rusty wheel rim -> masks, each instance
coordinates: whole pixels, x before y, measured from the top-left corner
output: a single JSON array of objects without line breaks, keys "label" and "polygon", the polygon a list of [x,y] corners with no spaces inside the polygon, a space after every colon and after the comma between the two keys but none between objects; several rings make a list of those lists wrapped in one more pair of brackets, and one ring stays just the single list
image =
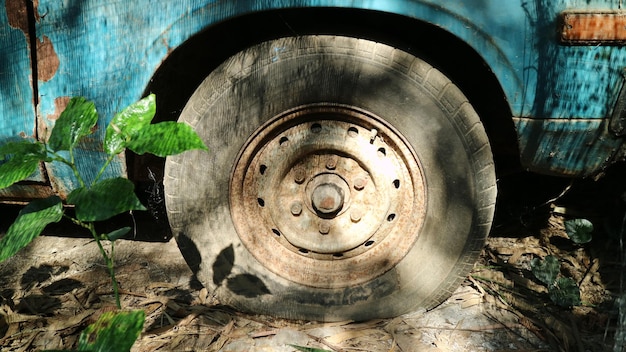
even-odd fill
[{"label": "rusty wheel rim", "polygon": [[373,114],[351,107],[332,104],[317,104],[296,108],[273,118],[257,130],[244,145],[234,166],[230,182],[230,209],[236,231],[246,249],[267,269],[283,278],[306,286],[322,288],[336,288],[347,287],[367,282],[389,271],[409,252],[418,237],[424,220],[426,203],[425,182],[418,159],[410,146],[397,130]]}]

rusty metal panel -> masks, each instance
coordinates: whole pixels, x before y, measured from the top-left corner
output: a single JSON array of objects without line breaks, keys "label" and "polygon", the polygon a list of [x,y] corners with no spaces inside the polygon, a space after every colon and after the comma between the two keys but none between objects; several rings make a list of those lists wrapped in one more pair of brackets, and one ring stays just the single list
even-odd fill
[{"label": "rusty metal panel", "polygon": [[[571,8],[586,10],[601,7],[614,10],[606,1],[494,1],[476,0],[443,2],[436,0],[402,1],[372,0],[312,0],[251,2],[219,0],[211,1],[100,1],[62,2],[50,0],[40,0],[36,10],[40,18],[37,24],[38,52],[42,57],[38,64],[47,68],[39,73],[39,114],[44,126],[51,127],[69,96],[82,95],[94,100],[102,116],[101,126],[105,125],[116,111],[140,97],[156,69],[168,54],[192,35],[213,24],[256,11],[298,7],[351,7],[395,13],[432,23],[460,38],[480,54],[499,80],[510,104],[513,115],[525,118],[574,120],[605,119],[611,114],[620,85],[622,68],[626,67],[626,49],[619,47],[562,46],[554,30],[560,14]],[[71,186],[71,173],[62,166],[48,165],[53,178],[61,180],[56,187],[60,191]],[[565,149],[571,140],[556,128],[549,139],[555,148]],[[81,157],[86,160],[96,159],[101,148],[96,142],[85,147]],[[121,157],[110,170],[110,174],[124,173],[124,161]],[[519,129],[520,141],[532,140],[525,129]],[[551,160],[540,153],[551,148],[535,148],[540,160]],[[603,149],[596,149],[596,158],[604,159]],[[580,167],[569,157],[572,172]],[[555,169],[569,168],[559,163]],[[95,137],[104,136],[101,129]],[[535,158],[523,158],[532,163]],[[536,165],[537,171],[544,167]],[[532,146],[523,150],[533,150]]]},{"label": "rusty metal panel", "polygon": [[582,12],[567,11],[562,14],[561,41],[572,44],[622,44],[626,43],[626,12],[619,10],[614,11]]},{"label": "rusty metal panel", "polygon": [[[172,50],[205,27],[227,15],[227,11],[234,12],[232,3],[224,1],[159,1],[84,1],[62,2],[54,0],[40,0],[36,11],[40,18],[37,24],[39,80],[38,85],[39,96],[38,117],[48,134],[70,97],[82,96],[94,101],[100,115],[98,129],[90,140],[80,146],[75,155],[79,164],[79,171],[88,182],[94,178],[104,157],[102,150],[105,128],[115,113],[142,97],[155,71]],[[58,163],[46,164],[53,187],[62,196],[78,184],[69,167]],[[124,155],[120,155],[105,172],[104,177],[112,177],[126,174],[126,165]]]},{"label": "rusty metal panel", "polygon": [[514,118],[520,140],[521,163],[531,171],[560,176],[588,176],[602,169],[618,152],[624,140],[615,138],[608,129],[608,120],[602,119],[573,120],[569,119],[548,119]]},{"label": "rusty metal panel", "polygon": [[[524,119],[599,120],[588,125],[574,123],[569,131],[557,127],[546,133],[546,141],[538,143],[535,137],[540,123],[518,123],[518,131],[524,152],[523,160],[537,170],[576,172],[581,170],[580,161],[605,159],[616,141],[609,141],[610,148],[596,148],[583,153],[579,162],[574,159],[574,153],[553,165],[547,163],[552,149],[566,150],[573,134],[587,134],[584,129],[599,125],[612,114],[621,84],[622,71],[626,64],[626,47],[562,45],[555,30],[560,14],[571,9],[582,12],[603,7],[605,12],[616,12],[617,3],[597,0],[543,0],[530,2],[525,0],[473,0],[457,1],[421,0],[284,0],[262,1],[202,0],[72,1],[42,0],[32,2],[33,25],[6,15],[21,12],[18,5],[29,2],[0,0],[6,10],[1,15],[0,23],[10,23],[0,29],[1,95],[0,141],[20,135],[45,138],[70,97],[81,96],[94,100],[101,116],[100,128],[90,142],[83,145],[76,158],[85,162],[80,168],[88,180],[95,175],[97,160],[102,160],[101,143],[105,126],[117,111],[140,98],[156,70],[170,53],[192,36],[215,24],[253,12],[292,8],[321,7],[350,7],[398,14],[433,24],[457,37],[475,50],[498,79],[514,116]],[[63,195],[76,183],[70,170],[61,165],[47,165],[55,189]],[[38,108],[33,107],[28,36],[25,32],[36,27],[36,38],[32,41],[36,55]],[[107,172],[107,177],[125,174],[125,160],[121,155]],[[7,116],[24,119],[22,125],[9,120]],[[587,25],[597,31],[603,25]]]},{"label": "rusty metal panel", "polygon": [[[24,138],[37,139],[37,130],[33,88],[32,83],[32,73],[30,39],[30,30],[26,2],[0,0],[0,31],[0,144],[13,140]],[[0,199],[44,197],[51,193],[51,188],[45,184],[46,180],[45,174],[42,169],[28,179],[32,182],[27,186],[15,186],[0,191]]]},{"label": "rusty metal panel", "polygon": [[16,2],[0,0],[0,23],[9,23],[0,27],[0,115],[0,141],[19,138],[36,138],[35,119],[35,113],[33,99],[33,90],[31,84],[31,67],[29,41],[29,30],[27,20],[26,6],[19,6],[22,2]]},{"label": "rusty metal panel", "polygon": [[626,84],[622,84],[616,105],[615,106],[612,114],[610,119],[609,126],[610,131],[616,136],[622,137],[626,135]]}]

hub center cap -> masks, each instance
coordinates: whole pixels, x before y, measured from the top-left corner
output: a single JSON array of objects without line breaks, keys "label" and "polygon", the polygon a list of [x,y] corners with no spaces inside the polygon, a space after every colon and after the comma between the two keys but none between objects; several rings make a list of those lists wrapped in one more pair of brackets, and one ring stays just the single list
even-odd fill
[{"label": "hub center cap", "polygon": [[313,190],[312,199],[311,199],[313,207],[318,214],[323,215],[333,214],[338,212],[343,207],[344,201],[344,197],[343,190],[337,185],[333,183],[325,183],[318,186]]},{"label": "hub center cap", "polygon": [[349,207],[350,199],[350,189],[346,181],[340,176],[334,173],[329,173],[323,172],[318,174],[310,180],[306,186],[304,197],[308,200],[307,204],[312,212],[319,218],[330,219],[335,217],[342,213]]}]

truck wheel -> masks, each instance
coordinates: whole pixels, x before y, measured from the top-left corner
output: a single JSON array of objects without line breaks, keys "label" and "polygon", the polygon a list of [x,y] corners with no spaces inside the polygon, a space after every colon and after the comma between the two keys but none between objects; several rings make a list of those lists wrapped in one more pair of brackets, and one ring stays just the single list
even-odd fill
[{"label": "truck wheel", "polygon": [[423,61],[398,49],[365,40],[334,36],[309,36],[278,39],[260,44],[235,54],[207,77],[191,97],[179,120],[192,125],[211,151],[194,151],[167,158],[165,172],[166,207],[173,233],[186,260],[200,281],[223,303],[244,311],[296,319],[323,320],[360,320],[395,316],[420,308],[432,308],[450,296],[471,269],[488,234],[494,213],[496,191],[494,166],[488,139],[477,114],[460,90],[440,72]]}]

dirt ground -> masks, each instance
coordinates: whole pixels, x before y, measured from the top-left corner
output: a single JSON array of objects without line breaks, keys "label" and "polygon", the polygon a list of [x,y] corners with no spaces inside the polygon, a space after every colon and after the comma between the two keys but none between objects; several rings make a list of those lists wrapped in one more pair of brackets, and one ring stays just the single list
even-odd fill
[{"label": "dirt ground", "polygon": [[[144,309],[146,316],[144,330],[132,351],[297,351],[290,344],[336,351],[623,351],[615,342],[616,332],[623,331],[615,303],[624,283],[624,252],[620,242],[625,205],[622,196],[626,189],[626,166],[612,168],[600,181],[586,180],[571,181],[523,174],[509,176],[499,180],[500,195],[497,216],[488,242],[472,273],[450,299],[430,312],[420,311],[395,318],[360,322],[323,323],[308,321],[292,321],[240,313],[221,305],[192,276],[173,240],[153,241],[163,237],[158,228],[147,226],[139,240],[121,240],[116,247],[117,278],[121,286],[123,308]],[[115,306],[109,279],[95,244],[67,223],[49,229],[15,257],[0,264],[0,351],[26,351],[75,347],[79,333],[101,314]],[[530,260],[549,254],[558,257],[562,275],[573,279],[579,284],[582,306],[560,307],[551,302],[547,288],[530,273]],[[563,220],[573,217],[587,218],[594,223],[594,239],[586,245],[575,245],[565,234]],[[0,231],[5,231],[19,208],[14,206],[1,206]]]}]

